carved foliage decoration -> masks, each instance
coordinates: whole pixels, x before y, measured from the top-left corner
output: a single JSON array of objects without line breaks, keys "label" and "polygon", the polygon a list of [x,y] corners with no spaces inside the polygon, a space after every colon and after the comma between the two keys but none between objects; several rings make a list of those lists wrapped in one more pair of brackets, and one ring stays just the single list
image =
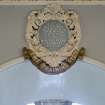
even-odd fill
[{"label": "carved foliage decoration", "polygon": [[30,60],[31,58],[32,63],[37,66],[38,69],[46,73],[51,74],[57,74],[65,71],[77,60],[79,52],[78,47],[78,45],[80,41],[80,27],[78,19],[78,15],[74,12],[70,10],[62,10],[64,9],[60,6],[56,4],[49,4],[48,6],[41,10],[33,11],[31,13],[28,17],[27,30],[25,37],[29,47],[29,49],[25,48],[24,49],[24,54],[26,58],[27,54]]}]

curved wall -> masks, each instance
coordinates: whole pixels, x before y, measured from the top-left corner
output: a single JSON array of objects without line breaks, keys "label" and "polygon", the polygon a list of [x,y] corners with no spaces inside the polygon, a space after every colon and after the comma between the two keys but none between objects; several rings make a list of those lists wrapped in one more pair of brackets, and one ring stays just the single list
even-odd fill
[{"label": "curved wall", "polygon": [[74,65],[67,71],[61,74],[57,75],[48,75],[41,72],[34,66],[32,65],[30,61],[24,61],[24,62],[17,64],[14,65],[0,72],[0,105],[26,105],[35,101],[42,99],[63,99],[72,101],[77,103],[81,103],[83,105],[104,105],[105,103],[105,90],[104,92],[105,86],[105,70],[93,64],[88,63],[84,61],[76,61],[78,62]]}]

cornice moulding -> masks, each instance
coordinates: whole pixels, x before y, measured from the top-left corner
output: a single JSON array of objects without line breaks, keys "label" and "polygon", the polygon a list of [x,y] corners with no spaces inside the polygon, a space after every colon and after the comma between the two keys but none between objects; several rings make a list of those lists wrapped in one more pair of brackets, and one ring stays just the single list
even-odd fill
[{"label": "cornice moulding", "polygon": [[2,0],[1,2],[0,0],[0,5],[46,5],[50,3],[57,3],[61,5],[105,5],[105,1],[95,0],[97,1],[91,1],[93,0],[89,1],[81,1],[83,0],[77,1],[63,1],[65,0],[61,1],[57,1],[59,0],[55,1],[50,1],[42,0],[44,1],[38,0],[39,1],[35,0],[37,1],[22,0],[15,0],[17,1],[13,0],[11,0],[5,1],[7,0]]}]

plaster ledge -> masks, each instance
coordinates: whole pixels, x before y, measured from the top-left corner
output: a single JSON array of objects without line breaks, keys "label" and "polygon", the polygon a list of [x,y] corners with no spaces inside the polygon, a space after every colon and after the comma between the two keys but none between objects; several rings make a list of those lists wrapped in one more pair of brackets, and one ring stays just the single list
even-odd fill
[{"label": "plaster ledge", "polygon": [[105,1],[95,0],[97,1],[92,0],[94,1],[81,1],[83,0],[77,1],[79,0],[75,1],[68,1],[70,0],[66,1],[62,0],[63,1],[59,0],[53,1],[54,0],[50,1],[42,0],[44,1],[38,0],[39,1],[35,0],[37,1],[22,0],[15,0],[17,1],[13,0],[7,0],[9,1],[5,0],[1,0],[3,1],[0,1],[0,5],[45,5],[51,3],[58,3],[62,5],[105,5]]}]

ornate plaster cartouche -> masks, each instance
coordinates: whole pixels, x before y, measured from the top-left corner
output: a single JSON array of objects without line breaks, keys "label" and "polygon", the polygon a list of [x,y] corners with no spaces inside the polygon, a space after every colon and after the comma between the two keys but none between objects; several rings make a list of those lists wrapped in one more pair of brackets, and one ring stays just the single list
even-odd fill
[{"label": "ornate plaster cartouche", "polygon": [[25,37],[29,47],[29,49],[26,48],[26,46],[23,50],[23,54],[25,58],[29,58],[36,67],[43,72],[49,74],[58,74],[63,72],[67,70],[71,65],[75,63],[79,55],[79,58],[82,58],[81,55],[81,50],[83,54],[82,55],[84,55],[84,51],[83,47],[79,52],[78,44],[79,46],[80,38],[81,38],[80,31],[80,27],[78,17],[78,15],[74,12],[70,10],[65,10],[60,6],[56,4],[49,4],[48,6],[41,10],[33,11],[31,13],[28,17],[27,30]]}]

